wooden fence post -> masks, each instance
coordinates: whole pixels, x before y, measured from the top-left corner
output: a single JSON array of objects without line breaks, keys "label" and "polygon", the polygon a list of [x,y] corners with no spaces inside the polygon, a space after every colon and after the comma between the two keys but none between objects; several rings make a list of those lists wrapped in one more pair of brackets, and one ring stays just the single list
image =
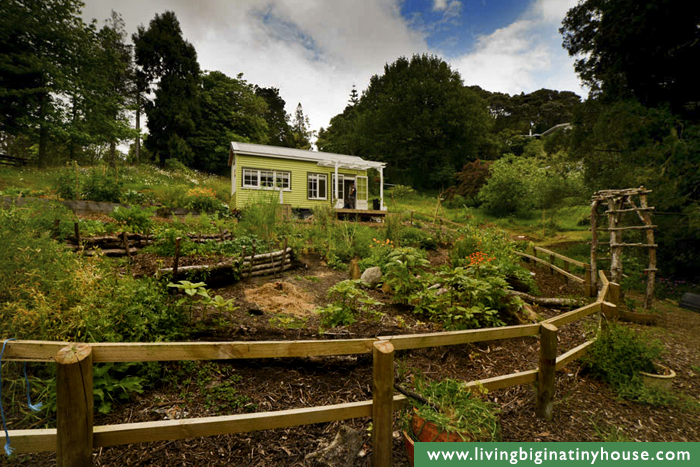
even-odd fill
[{"label": "wooden fence post", "polygon": [[92,347],[87,344],[72,344],[61,349],[55,357],[57,374],[56,379],[57,403],[57,467],[83,467],[92,466],[93,432],[93,388]]},{"label": "wooden fence post", "polygon": [[549,323],[542,323],[540,327],[540,352],[537,385],[536,416],[549,421],[553,416],[553,407],[555,388],[555,371],[557,352],[557,327]]},{"label": "wooden fence post", "polygon": [[609,282],[608,297],[607,301],[615,305],[620,305],[620,284],[613,282]]},{"label": "wooden fence post", "polygon": [[376,341],[373,345],[373,394],[372,417],[373,427],[372,431],[373,461],[372,466],[377,467],[391,467],[392,463],[393,431],[393,405],[394,383],[394,345],[389,341]]},{"label": "wooden fence post", "polygon": [[595,281],[593,280],[591,266],[585,263],[584,268],[584,285],[586,296],[590,297],[594,297],[596,294],[595,285]]},{"label": "wooden fence post", "polygon": [[175,254],[173,260],[173,280],[176,280],[178,272],[181,243],[181,237],[177,237],[175,240]]}]

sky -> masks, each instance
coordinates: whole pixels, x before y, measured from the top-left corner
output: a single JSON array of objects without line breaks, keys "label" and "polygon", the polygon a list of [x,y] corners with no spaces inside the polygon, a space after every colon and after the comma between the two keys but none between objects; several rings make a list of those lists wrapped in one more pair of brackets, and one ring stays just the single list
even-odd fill
[{"label": "sky", "polygon": [[489,91],[513,94],[526,93],[545,88],[587,95],[573,69],[574,61],[562,47],[562,38],[558,31],[567,10],[577,4],[576,0],[226,0],[85,0],[83,16],[86,21],[97,19],[100,26],[113,10],[121,14],[131,35],[140,24],[146,27],[155,14],[173,10],[181,24],[184,38],[195,46],[201,68],[209,71],[217,70],[235,78],[240,72],[248,82],[264,87],[276,87],[287,104],[287,111],[292,114],[300,102],[313,130],[328,126],[329,119],[344,110],[353,85],[360,93],[366,88],[372,75],[383,73],[384,65],[395,61],[398,57],[426,53],[440,56],[459,72],[466,85],[477,85]]}]

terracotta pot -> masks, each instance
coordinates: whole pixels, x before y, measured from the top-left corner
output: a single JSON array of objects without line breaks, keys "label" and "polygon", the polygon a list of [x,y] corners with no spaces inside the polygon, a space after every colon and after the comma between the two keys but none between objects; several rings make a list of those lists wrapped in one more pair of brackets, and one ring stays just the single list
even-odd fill
[{"label": "terracotta pot", "polygon": [[640,372],[643,383],[648,387],[654,387],[666,390],[670,390],[672,385],[672,380],[676,377],[676,373],[671,369],[665,366],[655,363],[656,373],[652,374],[653,373]]},{"label": "terracotta pot", "polygon": [[407,456],[410,466],[413,467],[414,465],[414,449],[415,447],[414,442],[410,435],[405,431],[403,431],[404,442]]},{"label": "terracotta pot", "polygon": [[473,441],[472,437],[463,433],[440,431],[434,423],[426,420],[414,413],[411,424],[414,435],[422,442],[456,442]]}]

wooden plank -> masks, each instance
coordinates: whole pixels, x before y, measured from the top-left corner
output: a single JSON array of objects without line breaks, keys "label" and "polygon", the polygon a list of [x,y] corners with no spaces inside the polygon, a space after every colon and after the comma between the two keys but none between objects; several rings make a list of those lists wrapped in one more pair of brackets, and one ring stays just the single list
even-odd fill
[{"label": "wooden plank", "polygon": [[[217,435],[230,434],[291,427],[356,418],[372,417],[372,400],[325,406],[293,409],[281,411],[174,420],[167,420],[103,426],[95,426],[94,431],[94,447],[102,447],[158,441],[174,440]],[[393,411],[402,410],[406,396],[396,394],[393,398]]]},{"label": "wooden plank", "polygon": [[528,324],[507,327],[443,332],[410,335],[388,336],[382,336],[381,339],[390,341],[394,346],[396,350],[403,350],[445,346],[512,338],[539,335],[539,324]]},{"label": "wooden plank", "polygon": [[216,360],[301,357],[360,354],[371,354],[374,338],[361,339],[316,340],[298,341],[265,341],[243,342],[196,342],[174,343],[100,343],[92,344],[95,362],[131,362],[197,360]]},{"label": "wooden plank", "polygon": [[557,338],[558,328],[551,324],[542,322],[541,331],[538,374],[537,378],[536,401],[536,415],[539,417],[549,421],[553,416],[553,411],[555,387],[555,381],[557,350]]},{"label": "wooden plank", "polygon": [[464,387],[469,389],[481,386],[490,391],[501,389],[523,384],[534,382],[537,381],[538,369],[532,370],[484,379],[467,383],[464,384]]},{"label": "wooden plank", "polygon": [[627,243],[613,243],[611,242],[610,246],[612,247],[610,248],[617,247],[631,247],[652,248],[658,248],[658,244],[654,244],[634,243],[629,244]]},{"label": "wooden plank", "polygon": [[57,402],[56,415],[57,437],[56,441],[57,467],[92,467],[93,431],[93,382],[92,377],[93,363],[91,346],[87,344],[73,344],[63,348],[56,354],[56,390]]},{"label": "wooden plank", "polygon": [[585,263],[569,258],[563,255],[547,249],[537,246],[533,247],[539,251],[548,255],[553,256],[567,263],[583,268],[585,267]]},{"label": "wooden plank", "polygon": [[372,466],[377,467],[391,467],[392,463],[393,429],[393,406],[392,401],[394,394],[394,346],[388,341],[383,340],[374,343],[373,350],[372,421],[373,425],[372,434]]},{"label": "wooden plank", "polygon": [[8,431],[11,444],[15,455],[19,454],[39,452],[56,452],[57,430],[53,428],[51,429],[12,430]]},{"label": "wooden plank", "polygon": [[643,211],[652,211],[656,209],[654,207],[640,208],[635,207],[635,208],[622,209],[614,210],[609,210],[605,211],[606,215],[608,213],[622,213],[626,212]]},{"label": "wooden plank", "polygon": [[545,260],[539,258],[535,256],[520,252],[514,252],[519,255],[530,259],[537,262],[541,263],[563,275],[571,279],[571,280],[580,284],[584,284],[585,280],[584,279],[566,271],[558,267],[553,265]]},{"label": "wooden plank", "polygon": [[603,229],[609,231],[616,230],[614,231],[631,230],[652,230],[656,228],[658,228],[658,226],[654,225],[650,225],[646,226],[629,226],[623,227],[611,228]]},{"label": "wooden plank", "polygon": [[595,339],[584,343],[572,349],[567,352],[556,358],[556,364],[555,369],[558,371],[564,368],[569,362],[576,360],[586,353],[588,349],[595,341]]},{"label": "wooden plank", "polygon": [[16,361],[39,362],[53,362],[56,355],[62,348],[69,344],[68,342],[39,341],[37,340],[18,340],[16,341],[8,341],[6,345],[5,352],[3,356],[3,361]]},{"label": "wooden plank", "polygon": [[600,302],[595,302],[578,309],[568,312],[541,322],[544,323],[549,323],[558,327],[576,321],[601,310]]},{"label": "wooden plank", "polygon": [[604,271],[603,270],[599,270],[599,276],[603,285],[605,285],[609,283],[609,281]]}]

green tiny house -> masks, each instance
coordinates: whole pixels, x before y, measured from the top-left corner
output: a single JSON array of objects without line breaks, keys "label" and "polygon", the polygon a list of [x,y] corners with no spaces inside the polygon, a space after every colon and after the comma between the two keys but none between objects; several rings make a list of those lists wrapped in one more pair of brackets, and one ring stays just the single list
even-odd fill
[{"label": "green tiny house", "polygon": [[[229,161],[231,169],[231,206],[240,209],[251,203],[259,194],[267,192],[278,192],[280,197],[280,204],[290,205],[294,209],[311,209],[323,205],[328,205],[338,209],[371,210],[367,171],[371,168],[378,169],[380,176],[380,211],[386,211],[383,200],[383,170],[386,164],[380,162],[368,161],[356,156],[327,153],[297,149],[238,142],[231,142]],[[354,202],[351,192],[354,186],[355,191]]]}]

